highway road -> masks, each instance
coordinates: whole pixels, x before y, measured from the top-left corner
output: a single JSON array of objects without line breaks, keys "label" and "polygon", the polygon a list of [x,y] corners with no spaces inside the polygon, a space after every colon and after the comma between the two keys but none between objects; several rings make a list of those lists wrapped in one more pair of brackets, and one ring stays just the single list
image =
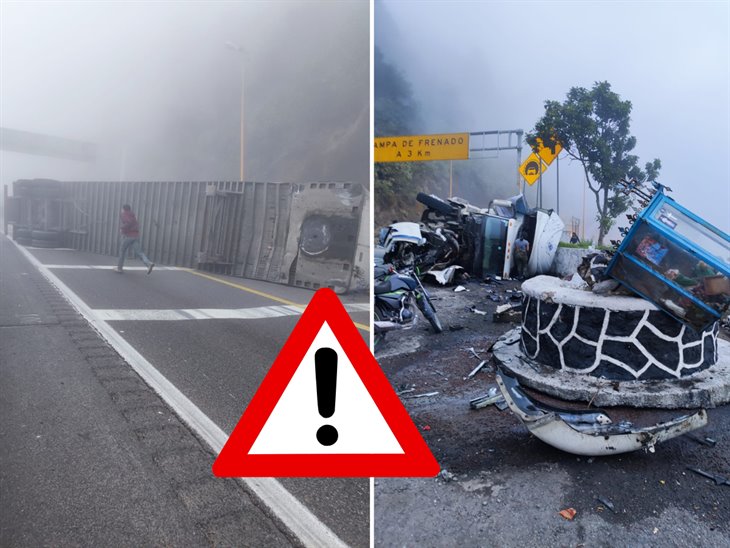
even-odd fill
[{"label": "highway road", "polygon": [[[5,441],[24,439],[21,432],[6,423],[6,417],[20,417],[18,399],[11,393],[32,383],[12,362],[20,357],[7,349],[21,342],[24,325],[46,329],[32,335],[33,353],[41,360],[60,354],[64,343],[47,334],[61,323],[78,348],[63,359],[91,388],[78,388],[86,393],[100,389],[89,380],[91,370],[116,406],[87,409],[87,416],[104,413],[94,421],[132,423],[138,444],[146,445],[140,428],[159,419],[148,409],[160,407],[159,414],[167,416],[170,408],[194,433],[203,448],[210,447],[208,462],[188,458],[190,466],[200,468],[195,485],[205,485],[196,501],[196,489],[187,485],[181,495],[178,481],[171,480],[171,488],[185,503],[186,512],[203,514],[204,541],[215,542],[231,524],[224,507],[210,511],[218,503],[215,489],[233,480],[213,479],[210,469],[215,452],[230,433],[270,367],[313,293],[309,290],[182,269],[158,266],[149,276],[139,261],[128,260],[123,274],[114,273],[115,258],[67,250],[20,248],[1,235],[2,251],[1,271],[6,308],[5,329],[0,328],[4,378],[18,380],[18,387],[6,386],[2,405]],[[238,512],[236,520],[271,521],[273,530],[282,531],[287,542],[369,545],[369,479],[282,478],[275,480],[241,482],[240,498],[250,498],[256,510]],[[369,339],[367,294],[341,298],[364,338]],[[155,435],[153,462],[164,462],[164,444],[171,441],[178,445],[190,431],[179,427],[172,435],[166,426]],[[29,397],[41,403],[52,398],[61,409],[75,405],[45,393],[52,388],[40,382]],[[104,380],[103,367],[113,360],[120,382],[134,385],[129,391]],[[180,532],[177,537],[139,537],[153,544],[178,544]],[[28,280],[35,280],[38,302],[16,296],[27,291]],[[23,459],[22,447],[14,453],[0,453],[6,465]],[[175,460],[176,473],[186,478],[190,473],[184,458]],[[125,377],[134,368],[154,391]],[[62,522],[47,541],[65,543]],[[6,474],[0,487],[23,488]],[[108,341],[94,340],[92,326]],[[278,545],[282,539],[264,536],[260,538]],[[118,500],[119,509],[124,511],[131,501]],[[15,521],[10,529],[16,533],[24,528]],[[73,467],[74,463],[63,460],[56,466]],[[44,366],[44,374],[52,377],[56,372]],[[72,488],[59,481],[54,489]],[[14,521],[24,513],[15,508]],[[63,308],[69,300],[76,310]],[[73,374],[64,382],[74,385]],[[84,360],[73,357],[79,349]],[[154,477],[154,466],[145,472]],[[225,496],[238,496],[235,489]],[[43,298],[53,304],[49,310]],[[78,540],[69,532],[69,540]]]}]

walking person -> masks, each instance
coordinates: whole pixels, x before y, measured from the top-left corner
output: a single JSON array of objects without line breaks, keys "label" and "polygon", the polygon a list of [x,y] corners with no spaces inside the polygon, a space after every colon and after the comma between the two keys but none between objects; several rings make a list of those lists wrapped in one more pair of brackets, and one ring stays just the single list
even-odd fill
[{"label": "walking person", "polygon": [[515,252],[515,265],[517,270],[517,274],[520,279],[524,279],[527,265],[528,263],[530,246],[528,241],[524,237],[523,233],[520,233],[517,240],[515,240],[514,248]]},{"label": "walking person", "polygon": [[123,273],[124,262],[128,250],[131,246],[134,256],[139,258],[147,267],[147,274],[150,274],[155,266],[142,251],[139,239],[139,225],[135,215],[129,204],[124,204],[120,213],[120,232],[122,236],[122,241],[116,273]]}]

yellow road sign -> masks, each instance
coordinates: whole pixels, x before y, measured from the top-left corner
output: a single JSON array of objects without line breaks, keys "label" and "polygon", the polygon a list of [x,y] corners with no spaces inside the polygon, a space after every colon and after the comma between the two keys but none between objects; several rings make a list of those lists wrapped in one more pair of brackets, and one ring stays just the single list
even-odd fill
[{"label": "yellow road sign", "polygon": [[536,153],[533,152],[522,164],[519,169],[521,175],[529,185],[534,184],[539,178],[541,172],[545,172],[547,166]]},{"label": "yellow road sign", "polygon": [[399,162],[445,160],[461,160],[469,158],[469,133],[454,133],[452,134],[441,134],[387,137],[374,138],[374,162]]},{"label": "yellow road sign", "polygon": [[537,138],[537,142],[538,146],[536,152],[548,166],[549,166],[562,150],[562,146],[555,140],[554,140],[546,146],[540,138]]}]

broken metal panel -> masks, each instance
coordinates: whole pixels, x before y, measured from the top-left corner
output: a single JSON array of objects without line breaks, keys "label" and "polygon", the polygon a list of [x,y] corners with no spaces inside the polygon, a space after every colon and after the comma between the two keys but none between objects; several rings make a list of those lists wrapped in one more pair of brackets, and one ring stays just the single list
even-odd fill
[{"label": "broken metal panel", "polygon": [[500,370],[496,377],[498,385],[510,409],[537,438],[554,447],[573,454],[589,456],[598,456],[618,454],[644,449],[653,452],[656,444],[690,432],[707,424],[707,412],[702,409],[693,414],[680,416],[672,420],[649,427],[637,427],[626,421],[613,423],[605,411],[591,410],[580,411],[556,408],[539,402],[527,396],[522,390],[517,380]]},{"label": "broken metal panel", "polygon": [[607,270],[608,274],[682,322],[700,331],[721,318],[730,308],[730,236],[683,207],[663,193],[663,187],[657,185],[657,191],[645,209],[641,212],[619,247]]}]

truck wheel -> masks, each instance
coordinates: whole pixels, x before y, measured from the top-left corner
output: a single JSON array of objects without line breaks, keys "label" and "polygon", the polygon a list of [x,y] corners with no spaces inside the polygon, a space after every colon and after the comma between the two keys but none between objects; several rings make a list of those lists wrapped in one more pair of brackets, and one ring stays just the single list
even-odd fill
[{"label": "truck wheel", "polygon": [[428,195],[424,193],[417,193],[417,200],[431,209],[446,216],[458,215],[458,210],[454,207],[442,199],[432,195]]},{"label": "truck wheel", "polygon": [[[379,346],[381,346],[383,341],[385,337],[385,332],[378,332],[376,329],[374,332],[374,346],[373,351],[377,350]],[[381,321],[385,319],[385,316],[377,305],[376,307],[375,305],[373,314],[375,321]]]},{"label": "truck wheel", "polygon": [[43,241],[57,242],[60,238],[60,233],[57,231],[33,230],[31,234],[32,240]]}]

